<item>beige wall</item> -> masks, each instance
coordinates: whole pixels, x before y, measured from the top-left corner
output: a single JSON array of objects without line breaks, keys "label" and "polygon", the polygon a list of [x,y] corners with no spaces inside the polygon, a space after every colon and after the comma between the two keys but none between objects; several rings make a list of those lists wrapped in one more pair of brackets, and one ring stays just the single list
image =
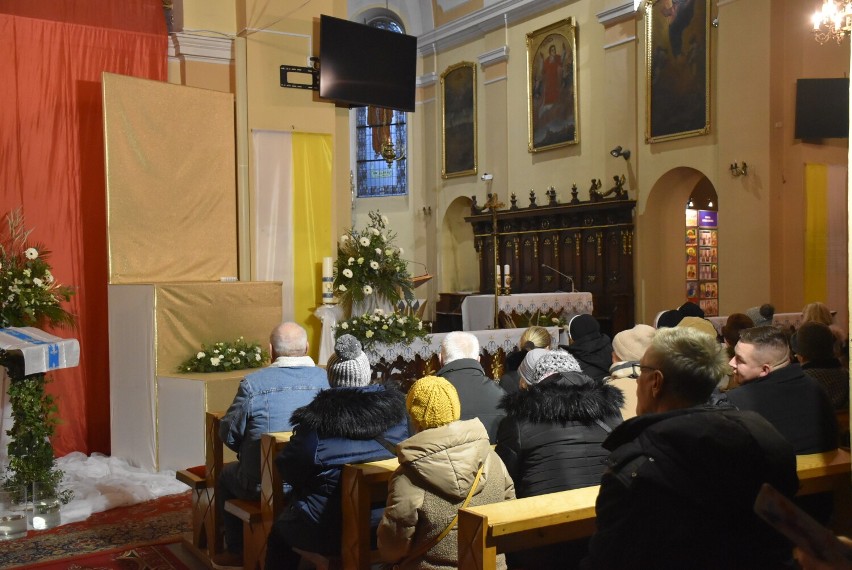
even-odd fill
[{"label": "beige wall", "polygon": [[[650,322],[658,310],[679,305],[684,299],[682,228],[678,225],[686,199],[698,183],[709,184],[720,198],[720,313],[736,312],[771,299],[780,311],[796,311],[804,304],[802,283],[804,210],[803,163],[846,164],[847,140],[810,144],[793,139],[795,80],[800,77],[840,77],[849,70],[849,44],[820,46],[811,38],[807,23],[812,6],[799,0],[729,0],[712,6],[711,15],[719,17],[720,27],[711,29],[711,134],[655,144],[645,144],[645,68],[643,15],[601,25],[597,16],[604,10],[621,6],[624,0],[577,0],[434,54],[424,48],[418,74],[439,73],[459,61],[477,61],[478,174],[441,180],[441,107],[439,82],[419,87],[416,112],[409,115],[410,196],[397,198],[355,200],[355,224],[364,225],[368,210],[382,209],[399,235],[399,243],[433,274],[440,272],[442,256],[453,250],[452,264],[476,261],[475,251],[457,243],[442,229],[455,226],[460,210],[451,208],[453,219],[446,219],[452,202],[476,195],[481,204],[491,190],[507,203],[513,190],[525,206],[530,188],[541,197],[552,184],[562,202],[569,200],[571,184],[578,185],[581,199],[587,199],[590,180],[626,174],[630,198],[636,198],[636,322]],[[335,206],[331,214],[336,233],[350,224],[349,172],[352,165],[349,112],[315,100],[312,92],[282,89],[276,84],[279,64],[304,65],[310,47],[304,36],[313,35],[313,20],[321,13],[348,17],[345,0],[317,0],[295,8],[286,0],[240,2],[232,15],[226,7],[229,3],[187,0],[184,10],[185,27],[226,30],[269,27],[266,32],[247,33],[248,130],[256,128],[332,133],[335,146]],[[534,154],[527,152],[527,80],[525,34],[572,15],[578,23],[579,144]],[[233,72],[188,62],[178,66],[170,80],[220,90],[233,87]],[[478,58],[490,50],[507,46],[509,59],[483,67]],[[458,283],[452,276],[438,276],[426,289],[433,300],[445,285]],[[733,161],[749,163],[749,176],[733,178],[727,168]],[[630,161],[609,157],[609,150],[618,144],[632,151]],[[483,171],[495,174],[490,184],[479,179]]]}]

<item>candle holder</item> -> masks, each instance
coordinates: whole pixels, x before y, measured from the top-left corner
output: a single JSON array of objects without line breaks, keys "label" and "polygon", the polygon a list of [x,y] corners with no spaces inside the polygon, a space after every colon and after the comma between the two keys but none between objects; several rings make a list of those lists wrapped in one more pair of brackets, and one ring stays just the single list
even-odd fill
[{"label": "candle holder", "polygon": [[504,276],[504,285],[501,287],[499,287],[499,295],[503,296],[507,295],[511,295],[511,276]]}]

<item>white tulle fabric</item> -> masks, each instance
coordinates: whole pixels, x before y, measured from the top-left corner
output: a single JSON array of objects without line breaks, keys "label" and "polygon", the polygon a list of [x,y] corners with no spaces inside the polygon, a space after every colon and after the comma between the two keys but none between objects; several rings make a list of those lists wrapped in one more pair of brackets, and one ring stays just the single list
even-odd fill
[{"label": "white tulle fabric", "polygon": [[176,480],[174,471],[163,471],[154,473],[132,466],[125,460],[96,453],[89,456],[79,452],[73,452],[57,460],[57,467],[65,473],[60,489],[71,489],[75,498],[61,508],[61,524],[81,521],[87,519],[91,514],[122,506],[127,506],[190,490],[188,486]]}]

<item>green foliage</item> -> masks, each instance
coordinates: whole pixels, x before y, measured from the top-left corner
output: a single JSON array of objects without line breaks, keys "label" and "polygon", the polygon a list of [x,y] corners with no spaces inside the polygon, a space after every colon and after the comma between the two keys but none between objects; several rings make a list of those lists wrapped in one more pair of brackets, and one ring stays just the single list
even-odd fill
[{"label": "green foliage", "polygon": [[[55,468],[53,450],[50,439],[58,422],[57,415],[58,409],[52,396],[45,393],[45,386],[49,381],[44,374],[35,374],[11,380],[9,393],[14,425],[7,433],[12,439],[8,447],[9,465],[3,485],[7,488],[22,486],[32,489],[32,482],[40,482],[51,487],[63,503],[67,503],[73,496],[73,492],[69,490],[57,492],[64,472]],[[0,364],[3,364],[4,356],[0,353]]]},{"label": "green foliage", "polygon": [[74,292],[73,288],[57,283],[51,272],[51,267],[47,260],[51,252],[39,243],[27,243],[31,230],[25,230],[23,216],[19,208],[5,215],[7,224],[5,231],[0,237],[0,328],[9,327],[36,326],[45,321],[53,325],[73,324],[75,318],[63,308],[62,303],[69,301]]},{"label": "green foliage", "polygon": [[385,299],[394,307],[401,300],[411,301],[413,297],[413,285],[407,269],[407,262],[401,258],[403,249],[395,245],[396,234],[386,229],[388,219],[376,211],[369,213],[370,222],[364,230],[360,232],[352,228],[339,239],[334,282],[335,293],[344,306],[351,307],[353,302],[362,302],[364,298],[374,294]]},{"label": "green foliage", "polygon": [[363,347],[367,347],[376,342],[392,344],[401,342],[410,343],[417,338],[424,338],[429,333],[424,328],[421,320],[415,316],[409,316],[393,313],[387,314],[381,309],[375,309],[373,313],[354,317],[335,326],[335,338],[345,334],[351,334],[361,341]]},{"label": "green foliage", "polygon": [[232,343],[226,342],[217,342],[209,347],[202,345],[201,350],[180,365],[178,371],[183,373],[194,372],[200,372],[205,373],[258,368],[269,362],[269,353],[260,347],[258,343],[247,343],[242,336]]}]

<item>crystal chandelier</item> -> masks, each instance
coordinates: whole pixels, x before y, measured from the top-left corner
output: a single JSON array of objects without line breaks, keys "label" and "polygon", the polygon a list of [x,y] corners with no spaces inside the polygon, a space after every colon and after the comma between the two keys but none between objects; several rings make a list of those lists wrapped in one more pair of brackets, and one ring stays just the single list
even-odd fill
[{"label": "crystal chandelier", "polygon": [[849,35],[852,28],[852,0],[824,0],[821,9],[814,13],[812,18],[814,38],[822,45],[833,38],[839,45],[845,36]]}]

